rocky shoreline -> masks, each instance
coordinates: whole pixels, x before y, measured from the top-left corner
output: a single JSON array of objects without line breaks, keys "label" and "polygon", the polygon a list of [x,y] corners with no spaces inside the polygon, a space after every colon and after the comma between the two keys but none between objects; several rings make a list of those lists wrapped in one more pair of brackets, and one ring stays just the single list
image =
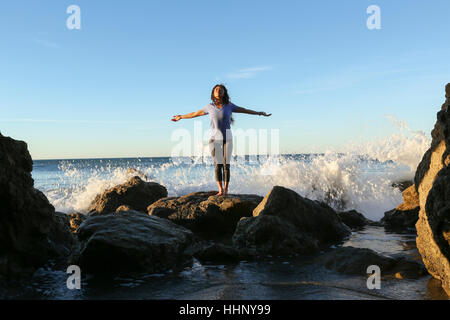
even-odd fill
[{"label": "rocky shoreline", "polygon": [[[419,165],[412,185],[406,184],[403,193],[404,203],[387,213],[380,222],[370,221],[357,211],[337,212],[327,204],[305,198],[294,191],[280,186],[275,186],[265,197],[249,194],[233,194],[226,196],[216,196],[212,192],[196,192],[178,197],[168,197],[166,188],[156,182],[147,182],[145,177],[136,175],[123,184],[107,190],[97,196],[90,206],[88,215],[77,213],[70,214],[58,213],[41,192],[34,188],[34,182],[31,176],[32,160],[25,143],[0,135],[0,279],[26,278],[49,261],[54,261],[54,267],[63,269],[72,264],[78,265],[86,272],[93,274],[139,272],[156,273],[179,269],[192,263],[194,258],[206,262],[234,262],[263,259],[268,256],[286,257],[315,254],[321,264],[338,272],[355,274],[367,277],[365,267],[370,264],[380,265],[388,276],[398,279],[423,277],[428,273],[440,281],[444,290],[450,295],[450,112],[449,108],[450,84],[446,88],[446,101],[437,116],[438,120],[432,133],[432,144]],[[407,261],[402,257],[386,257],[366,248],[338,247],[355,230],[374,225],[398,232],[417,232],[417,247],[424,262]]]}]

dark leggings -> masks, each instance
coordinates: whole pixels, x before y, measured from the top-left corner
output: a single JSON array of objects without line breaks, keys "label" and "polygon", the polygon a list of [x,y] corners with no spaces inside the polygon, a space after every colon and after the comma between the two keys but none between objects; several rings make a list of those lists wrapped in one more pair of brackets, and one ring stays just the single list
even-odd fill
[{"label": "dark leggings", "polygon": [[216,140],[210,139],[209,143],[211,154],[214,160],[215,170],[215,177],[216,181],[221,182],[223,181],[228,182],[230,181],[230,162],[233,145],[231,140]]}]

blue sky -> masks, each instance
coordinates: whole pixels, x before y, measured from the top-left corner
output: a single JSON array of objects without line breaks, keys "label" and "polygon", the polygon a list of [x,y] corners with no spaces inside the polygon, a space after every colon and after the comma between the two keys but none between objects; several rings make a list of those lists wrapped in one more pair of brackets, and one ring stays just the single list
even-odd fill
[{"label": "blue sky", "polygon": [[[450,81],[448,13],[450,9],[450,1],[369,1],[359,0],[337,1],[109,1],[93,0],[51,1],[28,1],[17,0],[0,3],[0,132],[27,142],[33,159],[56,158],[74,158],[168,156],[176,143],[170,140],[173,129],[184,128],[193,131],[193,121],[169,122],[172,116],[198,110],[208,103],[211,89],[215,83],[225,83],[235,105],[274,113],[270,119],[237,114],[235,128],[280,129],[280,151],[284,153],[318,152],[344,148],[347,144],[390,136],[396,129],[385,117],[392,114],[414,130],[431,131],[438,111],[444,100],[444,85]],[[381,30],[368,30],[366,8],[373,3],[381,7]],[[81,30],[68,30],[66,7],[76,3],[81,9]],[[209,120],[204,116],[201,121],[206,128]]]}]

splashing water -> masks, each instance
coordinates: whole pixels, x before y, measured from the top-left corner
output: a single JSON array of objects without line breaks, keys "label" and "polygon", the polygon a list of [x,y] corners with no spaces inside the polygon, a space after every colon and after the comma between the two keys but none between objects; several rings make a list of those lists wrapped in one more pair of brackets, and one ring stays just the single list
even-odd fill
[{"label": "splashing water", "polygon": [[[355,209],[373,220],[379,220],[386,211],[395,207],[402,202],[401,192],[392,186],[393,182],[412,180],[417,166],[430,144],[429,140],[424,133],[409,130],[405,123],[395,123],[400,132],[383,139],[364,144],[352,145],[344,153],[330,152],[315,154],[281,155],[276,157],[261,157],[256,161],[235,157],[231,163],[231,174],[230,193],[242,193],[264,195],[276,185],[292,189],[301,195],[312,199],[326,202],[337,210],[346,210]],[[146,180],[158,182],[166,187],[170,196],[177,196],[197,191],[215,190],[217,186],[214,180],[212,161],[200,161],[196,159],[168,158],[61,160],[49,160],[35,161],[33,173],[37,188],[43,191],[57,210],[68,213],[75,211],[85,213],[95,196],[106,189],[125,182],[132,176],[138,174]]]}]

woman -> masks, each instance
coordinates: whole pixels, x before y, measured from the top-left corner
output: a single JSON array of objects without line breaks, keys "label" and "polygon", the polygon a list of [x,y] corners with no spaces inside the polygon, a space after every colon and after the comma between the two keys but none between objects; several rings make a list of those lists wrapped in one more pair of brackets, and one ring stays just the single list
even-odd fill
[{"label": "woman", "polygon": [[[219,189],[217,196],[227,195],[230,178],[230,162],[232,150],[232,138],[230,125],[233,121],[232,117],[232,113],[243,113],[255,115],[272,116],[263,112],[259,112],[237,106],[230,102],[227,90],[224,85],[216,85],[213,89],[211,95],[212,102],[199,111],[190,113],[185,115],[175,115],[171,120],[176,122],[182,119],[189,119],[210,114],[211,137],[209,143],[211,154],[214,160],[215,170],[215,176]],[[224,180],[224,186],[221,184]]]}]

